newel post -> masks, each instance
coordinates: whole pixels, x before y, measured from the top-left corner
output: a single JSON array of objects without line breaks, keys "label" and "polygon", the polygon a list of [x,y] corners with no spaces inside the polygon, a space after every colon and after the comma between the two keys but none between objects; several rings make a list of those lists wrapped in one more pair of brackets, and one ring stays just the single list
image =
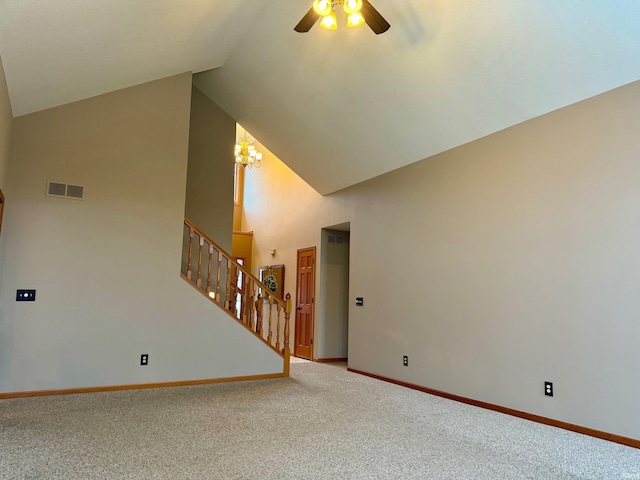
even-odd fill
[{"label": "newel post", "polygon": [[291,293],[287,293],[285,299],[286,297],[285,308],[285,315],[284,338],[284,347],[283,351],[284,357],[284,374],[289,377],[290,369],[290,348],[289,344],[290,330],[290,316],[292,309]]}]

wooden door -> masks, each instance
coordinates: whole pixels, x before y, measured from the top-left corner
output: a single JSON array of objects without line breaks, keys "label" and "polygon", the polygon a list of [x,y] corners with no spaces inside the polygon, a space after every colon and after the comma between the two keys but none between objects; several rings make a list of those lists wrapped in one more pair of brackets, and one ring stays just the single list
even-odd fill
[{"label": "wooden door", "polygon": [[294,345],[294,355],[311,360],[313,355],[313,322],[315,293],[315,265],[316,247],[309,248],[298,250],[297,255],[297,274],[296,297],[295,334]]}]

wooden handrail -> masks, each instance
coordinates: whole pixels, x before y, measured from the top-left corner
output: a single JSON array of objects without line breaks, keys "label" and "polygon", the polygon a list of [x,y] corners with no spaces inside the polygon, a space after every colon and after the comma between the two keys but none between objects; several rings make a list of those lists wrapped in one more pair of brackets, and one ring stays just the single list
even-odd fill
[{"label": "wooden handrail", "polygon": [[[185,217],[184,226],[189,230],[188,245],[182,245],[187,257],[181,275],[184,279],[224,310],[236,320],[250,330],[286,359],[284,371],[288,373],[290,320],[291,308],[291,296],[288,292],[284,299],[280,299],[263,283],[189,220]],[[198,236],[196,249],[193,244],[195,236]],[[282,329],[283,348],[280,347]],[[275,323],[276,331],[273,336],[273,323]],[[263,312],[266,304],[269,311]],[[281,317],[284,312],[284,325]],[[197,273],[193,270],[197,264]],[[195,272],[197,276],[194,281],[193,276]],[[214,249],[219,253],[214,256]],[[202,280],[206,273],[206,281]],[[203,253],[207,256],[203,260]],[[198,257],[193,259],[194,253]]]}]

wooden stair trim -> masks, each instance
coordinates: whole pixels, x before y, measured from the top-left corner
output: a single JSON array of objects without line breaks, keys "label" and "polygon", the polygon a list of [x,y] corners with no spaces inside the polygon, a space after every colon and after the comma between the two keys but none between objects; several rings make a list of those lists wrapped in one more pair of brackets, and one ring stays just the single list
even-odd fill
[{"label": "wooden stair trim", "polygon": [[[235,267],[243,272],[254,281],[267,291],[271,291],[254,275],[243,266],[238,263],[231,254],[226,251],[199,229],[195,224],[185,217],[184,219],[184,223],[191,228],[208,243],[214,247],[219,252],[223,254]],[[279,299],[272,295],[270,295],[276,303],[280,303],[282,308],[286,307],[285,299]]]},{"label": "wooden stair trim", "polygon": [[[291,295],[287,293],[284,299],[278,299],[268,287],[215,242],[203,232],[185,216],[183,225],[189,229],[189,244],[187,270],[187,276],[180,271],[180,276],[189,284],[255,336],[283,359],[283,371],[286,376],[289,372],[290,350],[289,344],[290,318],[292,307]],[[235,299],[238,292],[236,286],[232,286],[230,273],[232,268],[237,272],[241,272],[244,280],[244,289],[251,284],[253,294],[257,294],[257,299],[247,292],[242,298],[244,305],[244,319],[242,312],[238,315],[234,308],[232,312],[227,309],[228,297],[232,291]],[[261,297],[269,302],[269,335],[268,339],[263,338],[262,323],[254,329],[252,321],[253,313],[251,305],[255,304],[257,317],[256,322],[261,321],[262,305]],[[212,298],[209,294],[209,289],[212,271],[212,250],[217,250],[216,285],[216,297]],[[191,279],[193,260],[193,238],[196,233],[199,238],[198,245],[197,278],[195,282]],[[202,284],[202,248],[205,241],[208,245],[207,282],[204,290]],[[226,283],[224,301],[220,304],[220,274],[221,262],[224,257],[226,261]],[[273,305],[277,309],[276,344],[272,345],[271,336]],[[281,312],[284,316],[284,343],[281,349],[279,344]]]}]

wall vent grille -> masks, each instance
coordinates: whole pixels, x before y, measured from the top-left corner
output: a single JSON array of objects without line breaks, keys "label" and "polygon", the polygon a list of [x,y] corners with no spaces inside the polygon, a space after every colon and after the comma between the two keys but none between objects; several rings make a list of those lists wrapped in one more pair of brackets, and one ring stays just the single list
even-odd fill
[{"label": "wall vent grille", "polygon": [[84,186],[66,184],[57,182],[53,182],[49,181],[47,184],[46,195],[56,197],[63,198],[80,199],[84,199]]},{"label": "wall vent grille", "polygon": [[329,235],[328,238],[328,243],[341,244],[345,243],[344,242],[344,237],[340,236],[333,235]]}]

